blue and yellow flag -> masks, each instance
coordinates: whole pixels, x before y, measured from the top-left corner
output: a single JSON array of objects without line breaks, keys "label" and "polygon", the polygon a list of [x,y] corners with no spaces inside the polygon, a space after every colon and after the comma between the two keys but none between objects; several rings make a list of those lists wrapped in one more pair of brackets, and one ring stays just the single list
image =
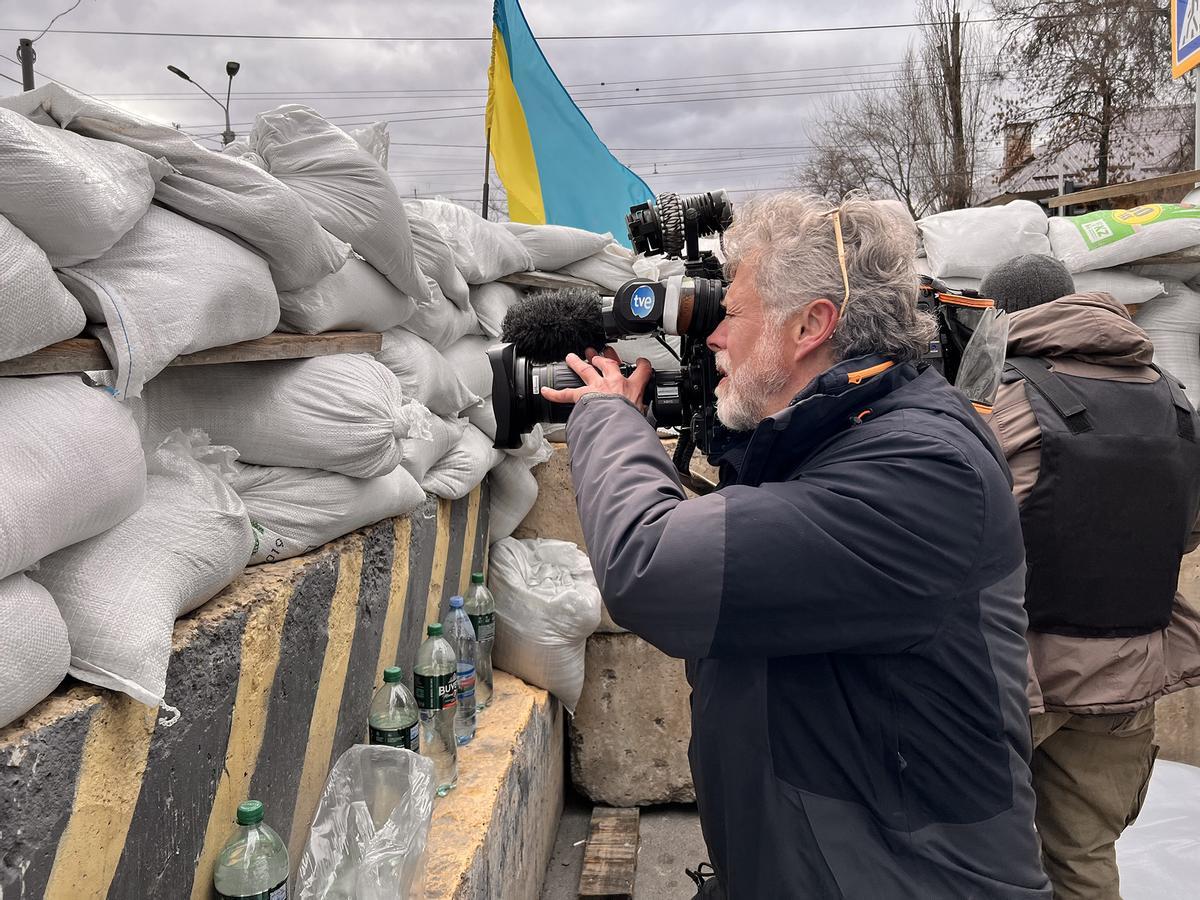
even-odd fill
[{"label": "blue and yellow flag", "polygon": [[516,0],[495,0],[493,37],[486,118],[492,158],[506,190],[510,217],[515,222],[567,225],[596,232],[611,232],[618,241],[628,244],[624,218],[630,206],[650,200],[653,193],[640,177],[619,162],[601,141],[546,61]]}]

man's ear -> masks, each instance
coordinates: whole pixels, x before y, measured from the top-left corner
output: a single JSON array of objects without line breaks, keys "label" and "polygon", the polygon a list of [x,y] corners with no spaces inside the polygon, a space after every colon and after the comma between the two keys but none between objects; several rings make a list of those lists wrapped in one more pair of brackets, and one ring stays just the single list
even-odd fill
[{"label": "man's ear", "polygon": [[794,357],[798,360],[808,356],[827,342],[833,334],[838,322],[838,309],[829,299],[819,298],[810,302],[793,318],[788,327],[788,336],[794,350]]}]

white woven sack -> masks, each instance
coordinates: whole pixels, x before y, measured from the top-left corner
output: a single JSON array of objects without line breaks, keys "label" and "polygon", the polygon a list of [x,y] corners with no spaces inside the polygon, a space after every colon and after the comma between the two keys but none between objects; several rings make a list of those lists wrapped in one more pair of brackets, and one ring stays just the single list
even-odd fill
[{"label": "white woven sack", "polygon": [[381,350],[376,352],[375,357],[394,374],[407,398],[417,401],[439,416],[456,416],[462,411],[479,403],[481,399],[465,386],[448,361],[427,341],[403,328],[395,328],[383,333]]},{"label": "white woven sack", "polygon": [[382,168],[387,169],[390,145],[390,134],[387,122],[377,122],[370,125],[352,129],[347,132],[361,147],[369,152]]},{"label": "white woven sack", "polygon": [[316,469],[246,465],[238,463],[231,483],[246,506],[254,533],[250,564],[273,562],[305,554],[343,535],[387,518],[405,515],[425,502],[426,494],[403,467],[377,478],[361,479]]},{"label": "white woven sack", "polygon": [[996,264],[1026,254],[1050,255],[1050,241],[1047,237],[1047,217],[1039,205],[1031,201],[1015,200],[1003,206],[953,210],[926,217],[917,222],[926,253],[930,274],[935,277],[962,276],[982,279]]},{"label": "white woven sack", "polygon": [[470,290],[470,305],[475,312],[484,334],[494,339],[498,339],[502,336],[504,318],[509,308],[523,298],[525,292],[521,289],[511,285],[499,282],[494,282],[489,284],[473,285]]},{"label": "white woven sack", "polygon": [[1077,293],[1101,292],[1110,294],[1121,303],[1127,305],[1139,305],[1162,295],[1165,291],[1162,281],[1156,278],[1146,277],[1121,269],[1100,269],[1087,272],[1076,273],[1073,278]]},{"label": "white woven sack", "polygon": [[559,272],[594,283],[607,291],[615,291],[629,281],[639,277],[634,270],[635,256],[632,251],[614,241],[590,257],[562,266]]},{"label": "white woven sack", "polygon": [[462,419],[435,416],[427,411],[428,418],[424,422],[424,429],[419,433],[414,425],[410,430],[409,436],[401,440],[402,452],[401,466],[420,483],[425,479],[427,473],[456,446],[462,438],[468,423]]},{"label": "white woven sack", "polygon": [[37,124],[16,111],[0,108],[0,212],[44,250],[54,266],[70,265],[97,257],[109,250],[145,213],[154,195],[156,183],[172,170],[170,166],[130,147],[95,140],[48,125]]},{"label": "white woven sack", "polygon": [[[623,362],[635,365],[638,358],[645,358],[655,371],[679,371],[681,361],[652,336],[646,336],[619,340],[612,345]],[[669,346],[673,348],[676,354],[680,353],[681,343],[679,336],[666,336],[665,339]]]},{"label": "white woven sack", "polygon": [[61,284],[42,250],[12,223],[0,215],[0,361],[18,357],[78,334],[87,322],[79,304]]},{"label": "white woven sack", "polygon": [[458,443],[429,469],[420,483],[424,490],[444,499],[461,499],[483,481],[489,471],[504,459],[504,454],[492,447],[492,441],[474,426],[467,425]]},{"label": "white woven sack", "polygon": [[420,304],[430,301],[427,285],[415,260],[407,218],[402,201],[389,175],[375,158],[346,133],[306,106],[291,104],[258,115],[250,137],[251,147],[265,159],[269,172],[301,196],[319,223],[331,234],[349,244],[394,285]]},{"label": "white woven sack", "polygon": [[17,719],[54,691],[67,674],[70,652],[66,627],[54,600],[46,590],[20,573],[0,579],[0,728]]},{"label": "white woven sack", "polygon": [[1200,244],[1200,208],[1170,204],[1149,204],[1131,209],[1098,211],[1078,216],[1050,218],[1049,235],[1054,254],[1073,273],[1122,265],[1154,256],[1173,252]]},{"label": "white woven sack", "polygon": [[407,209],[415,211],[435,224],[453,250],[456,264],[469,284],[480,284],[494,281],[506,275],[531,270],[532,262],[529,252],[501,225],[487,220],[457,204],[444,200],[413,199],[404,201]]},{"label": "white woven sack", "polygon": [[506,538],[490,545],[488,584],[496,603],[496,635],[493,651],[493,666],[554,693],[572,715],[584,683],[586,639],[601,625],[601,598],[587,556],[573,543],[555,540]]},{"label": "white woven sack", "polygon": [[503,450],[508,455],[520,458],[525,462],[526,466],[531,468],[548,461],[553,455],[553,449],[545,436],[545,428],[540,422],[533,426],[531,431],[523,436],[521,444],[518,448]]},{"label": "white woven sack", "polygon": [[[957,290],[971,289],[976,291],[981,284],[982,278],[947,276],[939,279],[948,287]],[[914,267],[916,275],[933,275],[928,258],[923,256],[917,256],[914,261]]]},{"label": "white woven sack", "polygon": [[312,284],[342,267],[350,248],[321,229],[300,196],[263,170],[240,158],[212,152],[173,128],[83,96],[52,82],[33,91],[0,99],[0,106],[87,136],[132,147],[154,157],[161,157],[176,170],[159,180],[154,196],[157,201],[192,219],[229,232],[244,240],[266,258],[279,291],[295,290]]},{"label": "white woven sack", "polygon": [[487,349],[495,343],[492,339],[477,335],[469,335],[463,337],[441,352],[467,389],[483,399],[492,395],[492,370],[487,355]]},{"label": "white woven sack", "polygon": [[399,464],[402,452],[398,441],[405,435],[406,423],[400,413],[404,397],[396,377],[368,355],[341,354],[307,359],[168,368],[146,387],[141,401],[134,404],[147,442],[156,442],[175,429],[200,428],[217,444],[235,447],[243,461],[257,464],[319,468],[363,478],[387,474]]},{"label": "white woven sack", "polygon": [[469,296],[469,286],[456,265],[454,252],[436,225],[419,213],[410,209],[407,214],[415,253],[422,272],[437,283],[444,296],[460,308],[467,308]]},{"label": "white woven sack", "polygon": [[556,271],[569,264],[598,253],[613,240],[611,233],[599,234],[584,230],[560,225],[536,225],[512,222],[507,222],[502,225],[516,237],[530,254],[533,268],[537,270]]},{"label": "white woven sack", "polygon": [[490,439],[494,441],[498,427],[493,405],[490,396],[480,404],[467,410],[465,414],[468,422],[479,430]]},{"label": "white woven sack", "polygon": [[370,265],[357,256],[352,256],[339,271],[304,289],[280,294],[279,301],[281,312],[279,330],[309,334],[343,330],[384,331],[408,320],[416,309],[415,301],[391,284]]},{"label": "white woven sack", "polygon": [[79,679],[125,693],[150,707],[163,702],[175,620],[211,599],[242,572],[249,559],[253,533],[243,504],[221,475],[229,467],[230,448],[209,447],[203,434],[174,432],[149,456],[146,501],[134,514],[106,532],[46,557],[30,576],[51,592],[65,620],[71,647],[70,674]]},{"label": "white woven sack", "polygon": [[164,369],[175,356],[261,337],[273,331],[279,319],[279,302],[266,262],[256,253],[230,238],[156,205],[108,253],[97,259],[60,271],[64,282],[81,304],[90,321],[104,324],[96,331],[114,369],[111,385],[120,399],[139,396],[144,384]]},{"label": "white woven sack", "polygon": [[441,349],[449,346],[466,334],[481,334],[482,330],[474,311],[468,307],[464,309],[457,306],[447,300],[436,283],[429,280],[433,302],[417,308],[412,317],[403,324],[406,329],[420,336],[437,348]]},{"label": "white woven sack", "polygon": [[524,460],[515,456],[507,455],[489,474],[490,495],[489,518],[489,543],[509,537],[534,506],[538,495],[538,483]]},{"label": "white woven sack", "polygon": [[131,411],[99,388],[89,387],[75,374],[27,378],[0,378],[0,529],[0,578],[22,570],[50,553],[105,531],[132,514],[143,502],[146,484],[145,457]]},{"label": "white woven sack", "polygon": [[1135,317],[1135,323],[1147,333],[1154,345],[1154,362],[1181,381],[1185,387],[1185,392],[1194,406],[1200,407],[1200,294],[1178,281],[1168,281],[1164,283],[1167,293],[1140,308]]}]

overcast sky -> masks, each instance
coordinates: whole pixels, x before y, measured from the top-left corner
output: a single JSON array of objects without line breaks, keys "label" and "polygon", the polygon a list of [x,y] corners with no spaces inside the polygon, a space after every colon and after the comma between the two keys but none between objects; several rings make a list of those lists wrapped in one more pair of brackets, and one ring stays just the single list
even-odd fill
[{"label": "overcast sky", "polygon": [[[225,95],[224,61],[240,61],[231,110],[234,130],[244,136],[255,114],[285,102],[304,102],[340,124],[393,120],[390,169],[402,193],[478,199],[482,177],[483,115],[491,34],[491,3],[481,0],[83,0],[77,10],[59,20],[55,28],[259,34],[372,35],[483,38],[476,41],[300,41],[184,37],[83,35],[49,32],[37,44],[39,72],[129,109],[180,125],[217,147],[224,116],[216,104],[165,69],[177,65],[215,94]],[[858,84],[885,89],[916,28],[815,34],[604,40],[551,40],[550,36],[806,28],[908,22],[915,18],[913,0],[844,0],[835,3],[725,2],[718,0],[524,0],[522,6],[543,51],[602,139],[656,191],[689,192],[721,187],[740,192],[785,185],[811,142],[810,128],[823,103]],[[34,35],[73,0],[0,2],[0,27],[33,32],[0,31],[0,93],[18,91],[17,37]],[[964,4],[987,15],[980,0]]]}]

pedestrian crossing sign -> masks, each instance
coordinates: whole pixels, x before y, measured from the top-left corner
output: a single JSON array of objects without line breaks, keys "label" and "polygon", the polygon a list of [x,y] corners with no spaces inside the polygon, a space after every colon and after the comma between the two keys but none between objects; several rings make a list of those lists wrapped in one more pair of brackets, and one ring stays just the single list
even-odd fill
[{"label": "pedestrian crossing sign", "polygon": [[1200,63],[1200,0],[1171,0],[1171,29],[1172,69],[1173,77],[1178,78]]}]

